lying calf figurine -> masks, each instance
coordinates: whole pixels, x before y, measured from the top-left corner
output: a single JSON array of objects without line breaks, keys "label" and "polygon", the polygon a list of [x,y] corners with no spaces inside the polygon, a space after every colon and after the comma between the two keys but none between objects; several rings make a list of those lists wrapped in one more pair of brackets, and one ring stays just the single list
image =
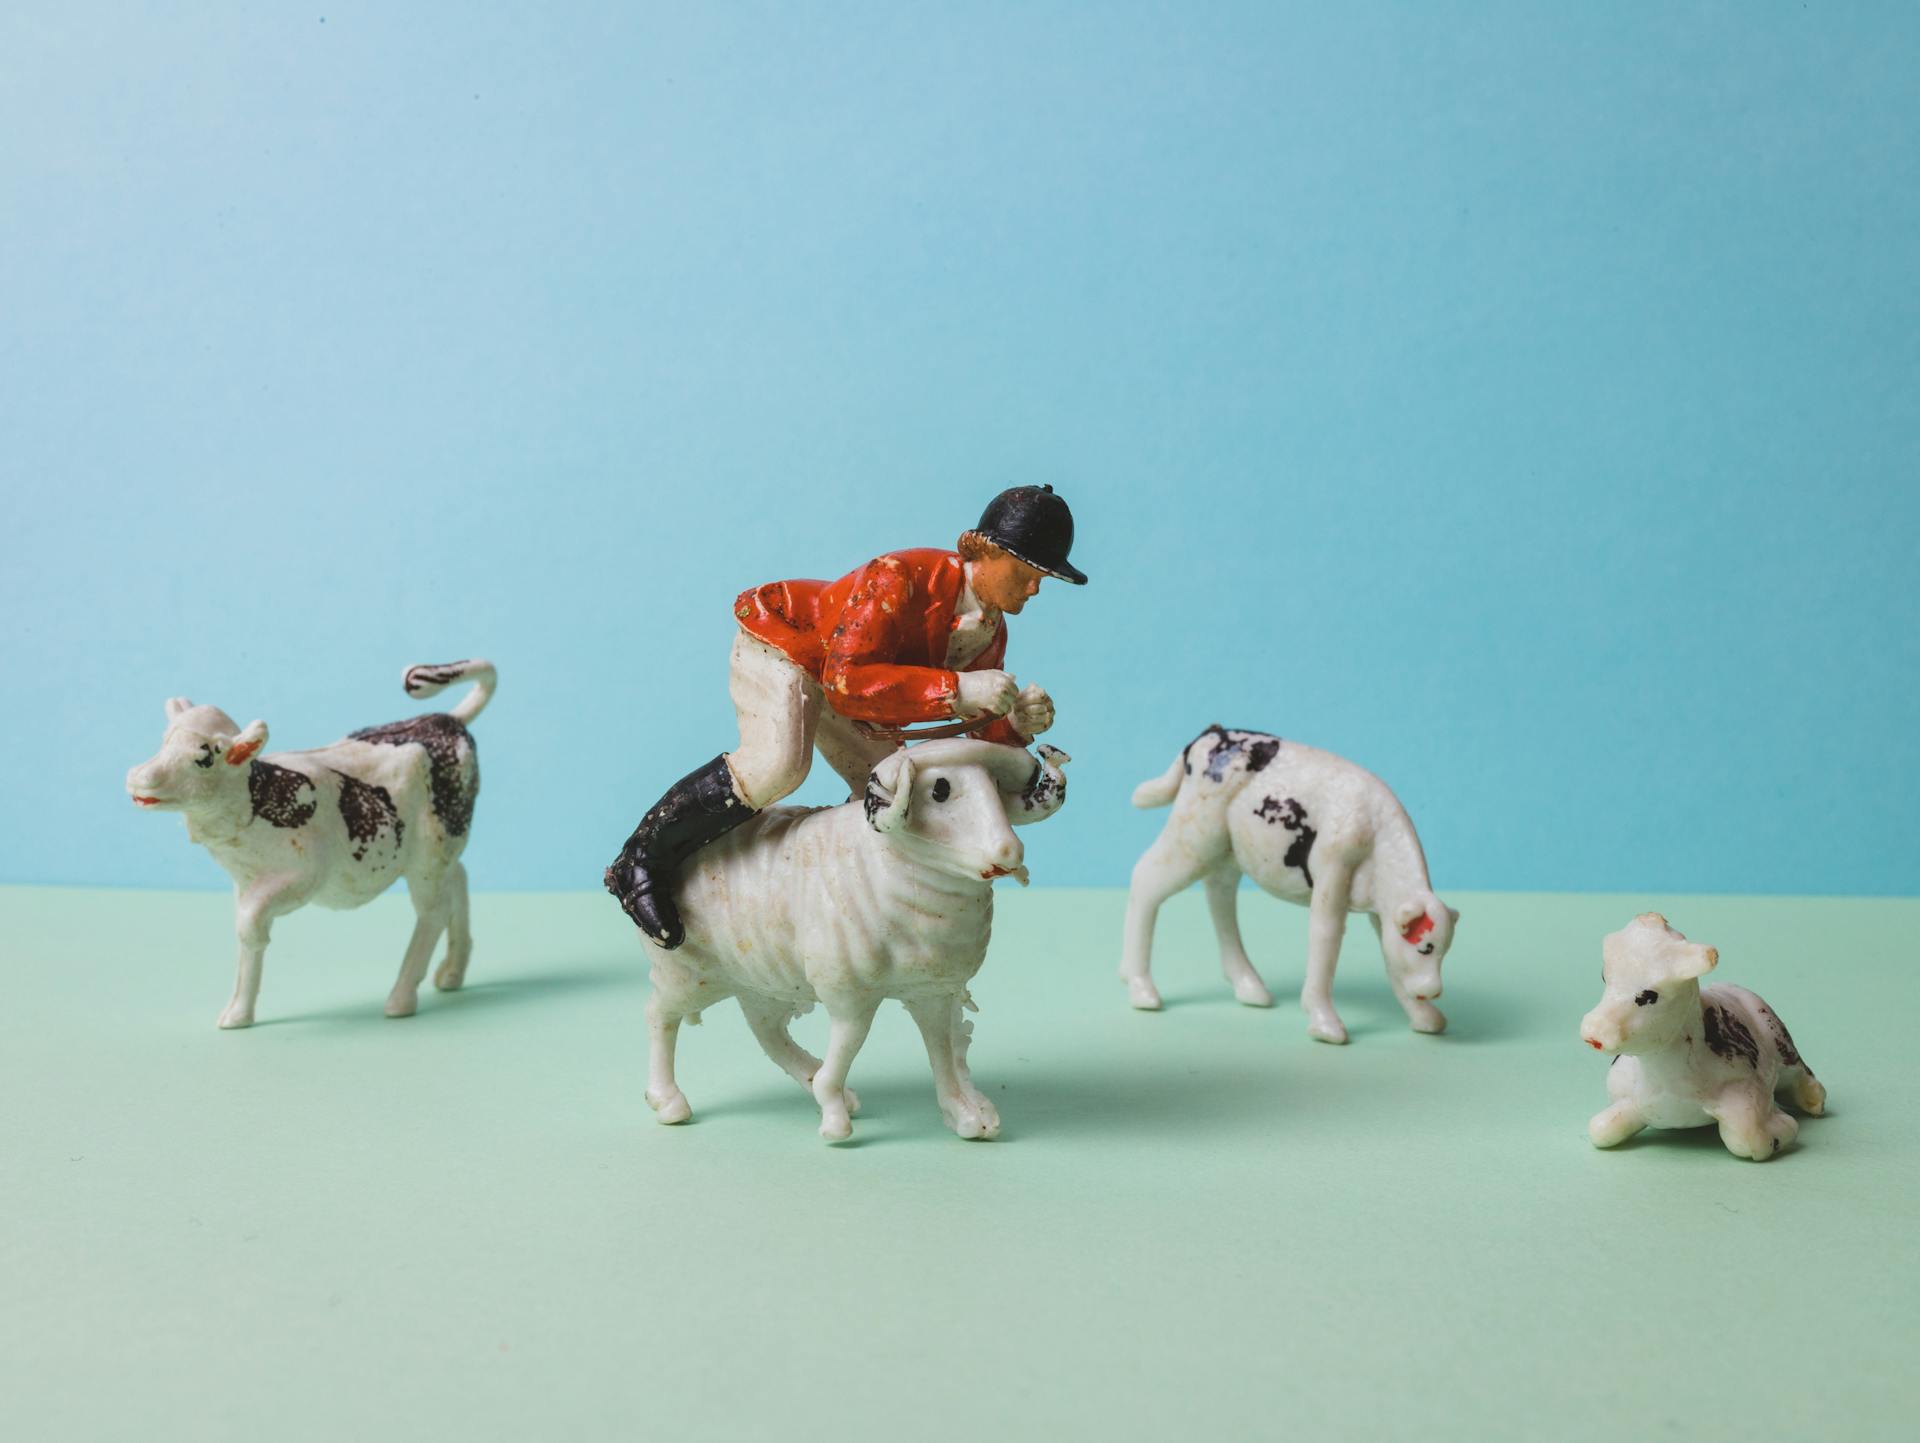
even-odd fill
[{"label": "lying calf figurine", "polygon": [[1646,913],[1603,940],[1603,1000],[1582,1020],[1582,1038],[1590,1047],[1615,1055],[1606,1079],[1613,1104],[1591,1119],[1588,1133],[1596,1147],[1611,1148],[1647,1127],[1678,1129],[1717,1124],[1725,1147],[1737,1156],[1765,1161],[1796,1137],[1796,1119],[1775,1105],[1776,1092],[1788,1096],[1804,1113],[1823,1113],[1826,1091],[1801,1058],[1779,1016],[1755,993],[1725,984],[1702,989],[1697,979],[1717,965],[1717,949],[1690,943],[1658,913]]},{"label": "lying calf figurine", "polygon": [[1306,981],[1301,995],[1312,1037],[1332,1043],[1346,1043],[1348,1034],[1332,1004],[1331,985],[1349,911],[1371,913],[1392,988],[1416,1032],[1439,1033],[1447,1023],[1432,1001],[1441,994],[1440,967],[1452,940],[1458,913],[1444,906],[1431,890],[1424,854],[1409,817],[1386,785],[1369,772],[1330,753],[1262,733],[1215,726],[1187,746],[1162,777],[1141,784],[1132,795],[1136,807],[1174,806],[1164,831],[1133,868],[1120,972],[1134,1007],[1151,1010],[1162,1004],[1149,972],[1153,929],[1159,908],[1170,897],[1203,876],[1224,974],[1240,1002],[1265,1008],[1273,999],[1247,958],[1237,924],[1237,887],[1243,872],[1275,897],[1309,906],[1310,923]]},{"label": "lying calf figurine", "polygon": [[[996,1109],[971,1081],[966,1056],[971,1030],[967,984],[982,964],[990,936],[995,878],[1011,876],[1025,884],[1024,848],[1010,827],[1050,817],[1064,800],[1066,754],[1042,744],[1038,759],[1020,746],[960,738],[925,742],[891,753],[871,772],[863,799],[824,809],[768,808],[691,857],[677,878],[675,900],[685,920],[685,942],[671,951],[648,939],[652,988],[646,1011],[651,1044],[646,1098],[661,1123],[684,1123],[692,1112],[674,1077],[674,1052],[680,1023],[733,996],[765,1053],[813,1096],[820,1109],[820,1134],[832,1142],[847,1139],[859,1101],[845,1081],[882,999],[899,998],[923,1032],[943,1119],[961,1138],[992,1139],[1001,1127]],[[797,1046],[788,1023],[821,1002],[832,1023],[824,1062]]]},{"label": "lying calf figurine", "polygon": [[394,1017],[412,1015],[431,954],[443,930],[448,936],[447,956],[434,981],[441,991],[461,986],[471,951],[466,873],[462,861],[479,784],[476,751],[467,726],[487,704],[495,688],[496,671],[488,661],[410,667],[403,680],[408,695],[427,698],[457,680],[473,681],[474,688],[450,714],[431,714],[359,731],[324,749],[259,756],[268,732],[261,720],[240,729],[223,710],[176,697],[165,704],[168,725],[158,754],[128,772],[126,789],[140,808],[184,812],[191,841],[204,845],[235,882],[239,956],[235,991],[217,1024],[226,1029],[252,1024],[272,920],[311,902],[337,910],[361,906],[404,876],[418,920],[384,1011]]}]

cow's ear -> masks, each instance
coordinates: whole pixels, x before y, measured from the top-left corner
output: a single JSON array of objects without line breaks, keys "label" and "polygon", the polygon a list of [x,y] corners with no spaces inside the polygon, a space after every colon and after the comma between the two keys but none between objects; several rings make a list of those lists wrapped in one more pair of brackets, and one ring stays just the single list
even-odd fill
[{"label": "cow's ear", "polygon": [[1449,906],[1446,909],[1449,919],[1451,925],[1457,925],[1460,917],[1459,911]]},{"label": "cow's ear", "polygon": [[192,707],[192,702],[187,697],[174,697],[168,699],[164,704],[166,719],[170,723]]},{"label": "cow's ear", "polygon": [[1675,974],[1679,981],[1699,977],[1717,966],[1718,958],[1717,948],[1698,944],[1687,944],[1679,949],[1679,965]]},{"label": "cow's ear", "polygon": [[236,766],[251,760],[263,748],[269,731],[264,721],[256,720],[249,723],[229,745],[225,758],[228,765]]},{"label": "cow's ear", "polygon": [[895,830],[908,820],[913,777],[912,765],[904,747],[881,762],[869,775],[863,806],[869,823],[876,831],[883,833]]}]

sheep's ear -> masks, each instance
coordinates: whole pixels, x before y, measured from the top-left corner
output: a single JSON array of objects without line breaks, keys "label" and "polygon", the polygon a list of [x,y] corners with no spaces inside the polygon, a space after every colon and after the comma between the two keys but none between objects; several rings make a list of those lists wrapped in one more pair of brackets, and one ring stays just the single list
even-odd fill
[{"label": "sheep's ear", "polygon": [[235,766],[251,760],[263,747],[269,731],[264,721],[256,720],[249,723],[229,745],[225,758],[228,765]]},{"label": "sheep's ear", "polygon": [[864,799],[864,807],[869,824],[878,832],[887,833],[905,824],[909,816],[913,774],[912,766],[904,747],[879,764],[869,776]]},{"label": "sheep's ear", "polygon": [[193,704],[187,697],[172,697],[165,702],[165,715],[169,723],[191,708]]}]

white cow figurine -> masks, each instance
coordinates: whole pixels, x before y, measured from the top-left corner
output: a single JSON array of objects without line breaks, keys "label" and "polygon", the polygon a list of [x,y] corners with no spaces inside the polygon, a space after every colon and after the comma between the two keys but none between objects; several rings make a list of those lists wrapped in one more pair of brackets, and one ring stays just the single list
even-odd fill
[{"label": "white cow figurine", "polygon": [[1615,1056],[1606,1077],[1612,1104],[1589,1121],[1589,1135],[1596,1147],[1612,1148],[1647,1127],[1678,1129],[1718,1124],[1721,1141],[1736,1156],[1765,1161],[1796,1138],[1798,1122],[1774,1103],[1778,1093],[1812,1116],[1824,1112],[1826,1090],[1803,1061],[1779,1016],[1755,993],[1728,984],[1701,988],[1698,979],[1718,964],[1717,949],[1689,942],[1658,913],[1646,913],[1602,941],[1604,998],[1581,1022],[1582,1039],[1592,1048]]},{"label": "white cow figurine", "polygon": [[[925,742],[889,754],[870,774],[863,798],[825,809],[769,808],[694,855],[682,870],[675,897],[687,924],[684,945],[669,951],[650,942],[652,991],[646,1010],[651,1045],[646,1098],[661,1123],[684,1123],[692,1111],[674,1076],[675,1045],[680,1023],[733,996],[764,1052],[812,1095],[820,1108],[820,1134],[832,1142],[847,1139],[859,1104],[846,1079],[882,999],[900,999],[922,1031],[945,1124],[963,1138],[992,1139],[1001,1125],[994,1106],[972,1083],[966,1057],[970,1035],[968,983],[983,963],[991,928],[993,882],[1010,875],[1025,885],[1024,848],[1011,826],[1045,819],[1065,800],[1064,753],[1042,744],[1038,759],[1023,748],[959,737]],[[819,1001],[831,1019],[824,1062],[796,1045],[788,1025]]]},{"label": "white cow figurine", "polygon": [[1174,806],[1164,830],[1132,870],[1120,972],[1134,1007],[1155,1011],[1162,1001],[1150,975],[1151,944],[1158,911],[1168,898],[1203,877],[1225,977],[1240,1002],[1266,1008],[1274,999],[1246,956],[1237,921],[1237,885],[1243,872],[1270,894],[1309,907],[1309,947],[1302,1001],[1314,1039],[1344,1044],[1349,1036],[1332,1003],[1331,986],[1349,912],[1368,912],[1379,935],[1389,981],[1415,1032],[1440,1033],[1447,1019],[1432,1003],[1441,993],[1440,966],[1451,944],[1458,913],[1442,904],[1431,888],[1424,852],[1408,815],[1382,780],[1336,755],[1271,735],[1214,725],[1183,749],[1163,776],[1140,785],[1132,795],[1135,807]]},{"label": "white cow figurine", "polygon": [[458,680],[475,686],[451,713],[431,714],[358,731],[329,747],[261,756],[268,728],[258,719],[242,729],[221,709],[176,697],[165,704],[167,728],[157,755],[128,772],[126,790],[141,809],[184,812],[189,838],[205,847],[235,881],[238,969],[234,994],[217,1021],[222,1029],[252,1024],[272,921],[309,903],[337,909],[360,907],[403,876],[418,920],[384,1011],[393,1018],[414,1014],[419,986],[442,931],[449,937],[446,958],[434,980],[441,991],[461,986],[471,951],[466,873],[460,858],[467,842],[479,783],[476,749],[467,727],[492,698],[496,669],[484,659],[411,667],[404,674],[405,690],[415,698],[431,696]]}]

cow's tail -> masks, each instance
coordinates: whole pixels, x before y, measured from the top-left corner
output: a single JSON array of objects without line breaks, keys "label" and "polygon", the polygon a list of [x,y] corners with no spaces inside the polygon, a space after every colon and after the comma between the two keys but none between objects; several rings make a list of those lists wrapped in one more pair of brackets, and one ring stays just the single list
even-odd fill
[{"label": "cow's tail", "polygon": [[1184,749],[1161,776],[1145,781],[1138,785],[1132,794],[1132,805],[1143,809],[1164,806],[1172,802],[1177,794],[1186,770],[1185,754]]},{"label": "cow's tail", "polygon": [[497,683],[497,673],[492,663],[482,658],[439,664],[420,664],[409,667],[404,674],[404,687],[409,696],[419,699],[433,696],[455,682],[464,680],[474,682],[473,688],[449,713],[464,726],[471,723],[490,701]]}]

